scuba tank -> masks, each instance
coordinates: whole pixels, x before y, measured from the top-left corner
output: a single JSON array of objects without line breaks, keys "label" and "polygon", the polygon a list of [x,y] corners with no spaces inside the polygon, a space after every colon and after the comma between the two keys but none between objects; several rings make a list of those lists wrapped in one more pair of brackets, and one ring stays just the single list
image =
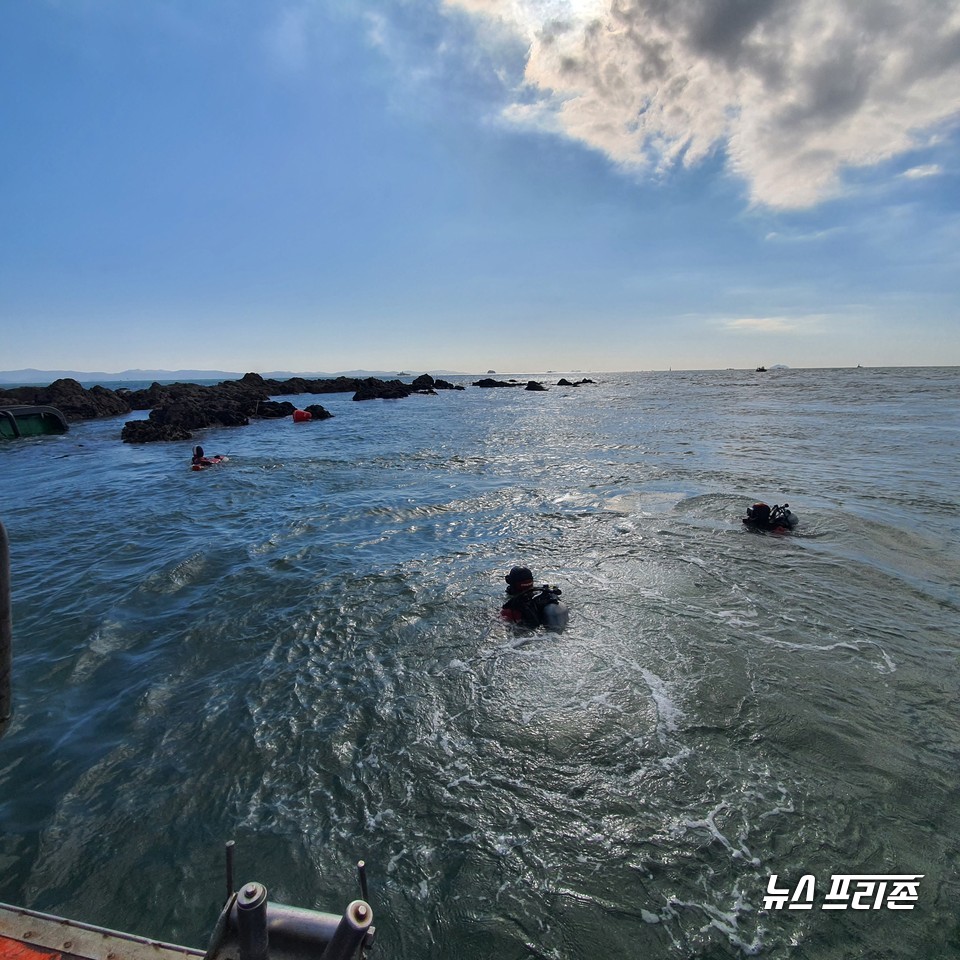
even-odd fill
[{"label": "scuba tank", "polygon": [[771,528],[775,529],[779,528],[794,529],[797,525],[799,521],[798,517],[789,508],[789,504],[786,503],[781,506],[776,504],[770,511],[769,522]]},{"label": "scuba tank", "polygon": [[743,518],[742,522],[749,527],[760,530],[771,531],[793,530],[799,524],[799,519],[796,514],[789,510],[789,504],[769,506],[765,503],[759,502],[747,508],[747,517]]},{"label": "scuba tank", "polygon": [[544,585],[537,600],[541,621],[544,627],[549,630],[562,631],[567,625],[569,618],[569,611],[566,605],[558,599],[562,592],[558,587]]}]

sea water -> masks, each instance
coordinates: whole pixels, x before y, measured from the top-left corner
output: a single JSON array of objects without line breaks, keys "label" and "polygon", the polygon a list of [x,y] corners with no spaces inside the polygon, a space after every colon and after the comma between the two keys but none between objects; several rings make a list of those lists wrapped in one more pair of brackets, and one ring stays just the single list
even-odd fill
[{"label": "sea water", "polygon": [[[193,440],[230,461],[202,473],[189,470],[190,443],[122,444],[122,418],[74,424],[66,435],[0,445],[0,516],[9,534],[13,584],[15,716],[0,746],[0,900],[202,949],[224,898],[223,843],[235,839],[237,883],[259,879],[274,901],[338,913],[359,894],[354,863],[366,861],[380,958],[945,958],[960,955],[960,504],[960,370],[920,368],[594,374],[595,383],[537,391],[474,388],[396,401],[353,402],[348,394],[291,399],[325,404],[334,418],[300,425],[289,419],[199,432]],[[519,563],[562,590],[572,616],[562,635],[519,631],[498,620],[506,570]],[[758,499],[789,504],[802,523],[792,535],[754,534],[739,521]],[[894,898],[891,876],[920,878]]]}]

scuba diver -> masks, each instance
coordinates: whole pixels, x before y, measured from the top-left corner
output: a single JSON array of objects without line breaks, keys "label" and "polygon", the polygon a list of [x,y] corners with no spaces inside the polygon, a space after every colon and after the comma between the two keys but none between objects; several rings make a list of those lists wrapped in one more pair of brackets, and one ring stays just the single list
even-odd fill
[{"label": "scuba diver", "polygon": [[530,628],[542,626],[554,630],[563,630],[567,624],[569,612],[565,604],[559,600],[562,591],[554,586],[543,585],[538,588],[534,586],[533,575],[529,568],[514,566],[505,577],[507,598],[501,609],[501,616],[510,622]]},{"label": "scuba diver", "polygon": [[794,529],[799,522],[798,516],[789,510],[789,504],[769,506],[761,501],[747,508],[747,516],[743,518],[742,523],[752,529],[773,532],[786,532]]},{"label": "scuba diver", "polygon": [[228,458],[219,454],[212,457],[205,456],[203,448],[198,445],[194,447],[191,465],[194,470],[199,470],[203,468],[221,463]]}]

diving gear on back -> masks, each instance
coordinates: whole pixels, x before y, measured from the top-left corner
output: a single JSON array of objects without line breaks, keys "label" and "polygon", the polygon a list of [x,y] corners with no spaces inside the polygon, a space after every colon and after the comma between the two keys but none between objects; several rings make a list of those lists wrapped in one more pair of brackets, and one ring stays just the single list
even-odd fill
[{"label": "diving gear on back", "polygon": [[529,628],[543,626],[551,630],[561,631],[566,627],[569,617],[569,612],[565,604],[559,599],[562,592],[557,586],[544,585],[536,589],[533,584],[533,575],[527,567],[514,567],[505,577],[507,584],[507,599],[501,609],[502,618]]},{"label": "diving gear on back", "polygon": [[793,529],[799,524],[799,519],[796,514],[789,510],[789,504],[775,505],[772,508],[765,503],[759,502],[747,508],[747,516],[742,520],[743,524],[753,529],[769,531],[788,531]]}]

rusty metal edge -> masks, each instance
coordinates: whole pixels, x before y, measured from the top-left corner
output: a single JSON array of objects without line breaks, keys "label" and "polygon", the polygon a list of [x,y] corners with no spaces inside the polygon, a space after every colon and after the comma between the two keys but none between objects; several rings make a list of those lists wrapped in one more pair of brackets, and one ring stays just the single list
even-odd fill
[{"label": "rusty metal edge", "polygon": [[154,940],[33,911],[0,902],[0,935],[24,944],[35,946],[89,960],[192,960],[204,957],[204,951]]}]

